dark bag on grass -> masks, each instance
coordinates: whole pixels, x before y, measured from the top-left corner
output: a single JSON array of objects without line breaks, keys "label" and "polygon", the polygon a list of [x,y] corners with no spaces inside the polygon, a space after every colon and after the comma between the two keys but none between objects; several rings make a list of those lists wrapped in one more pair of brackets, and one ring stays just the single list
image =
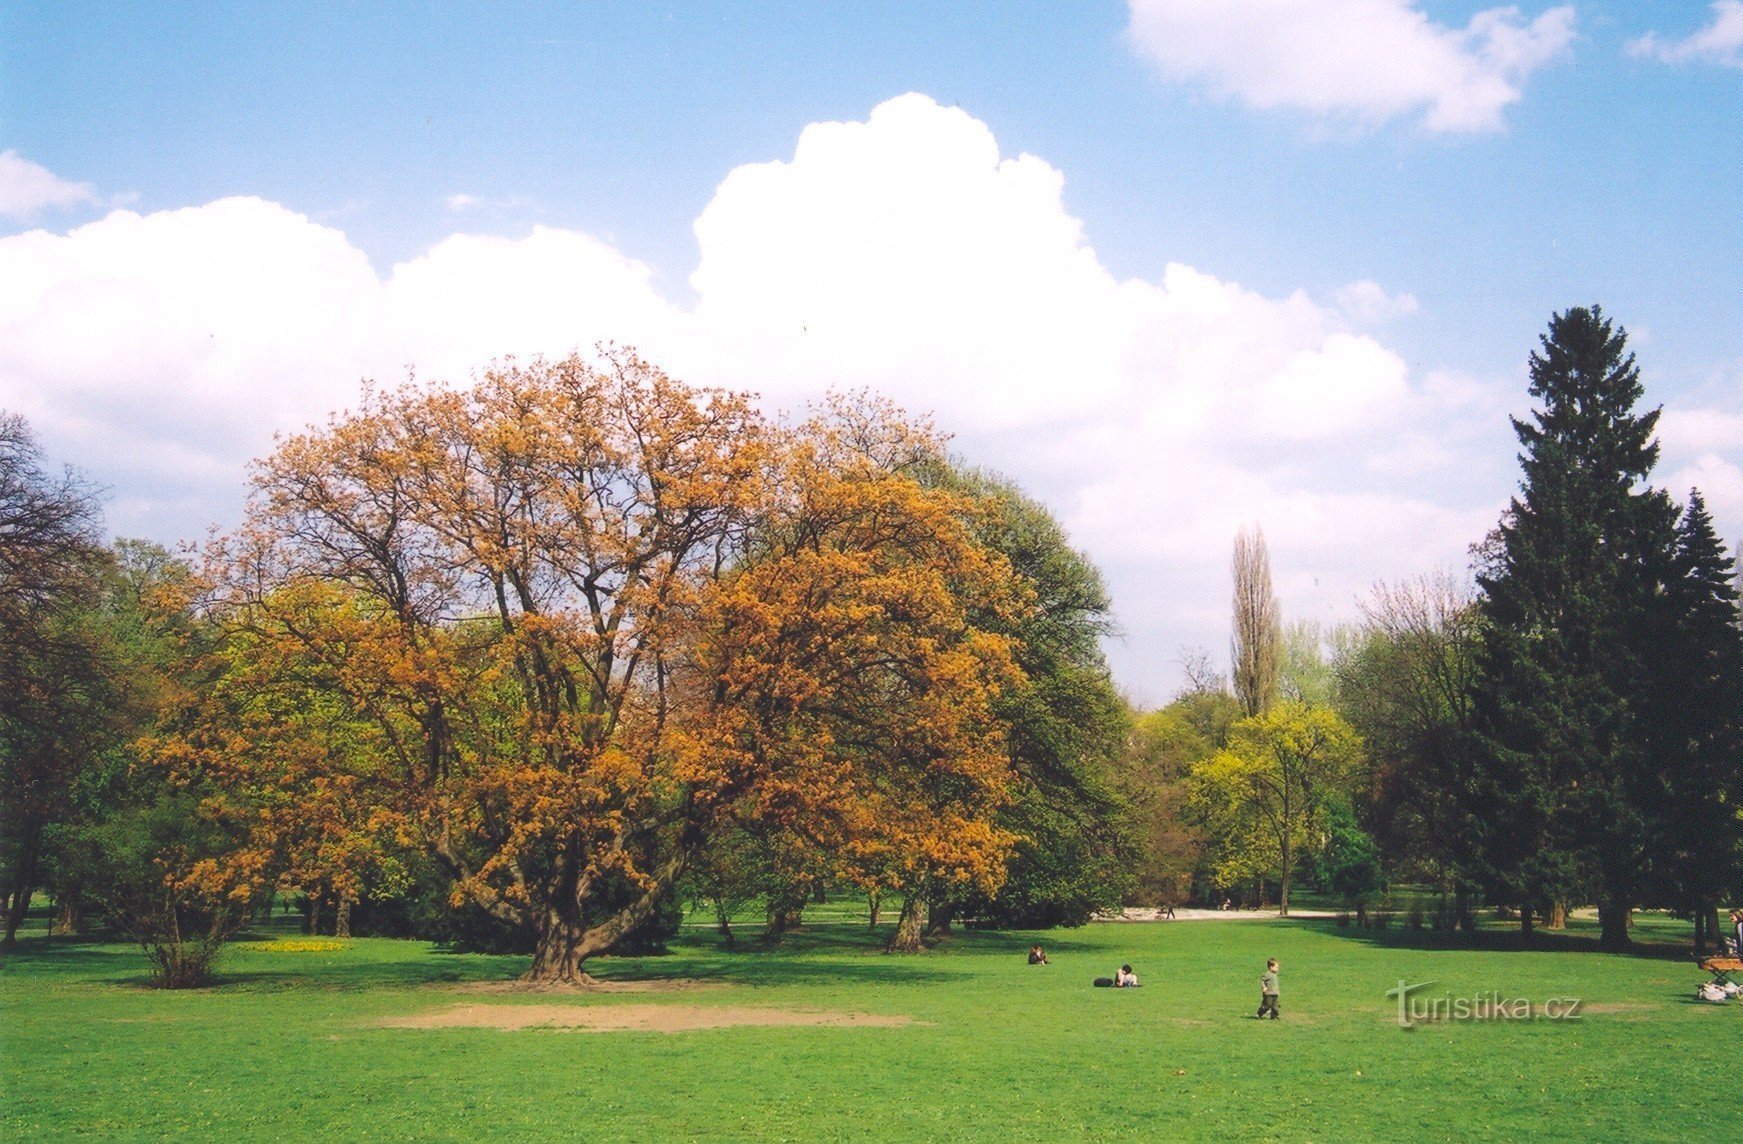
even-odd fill
[{"label": "dark bag on grass", "polygon": [[1099,977],[1094,979],[1093,983],[1094,987],[1114,987],[1114,979],[1109,977]]}]

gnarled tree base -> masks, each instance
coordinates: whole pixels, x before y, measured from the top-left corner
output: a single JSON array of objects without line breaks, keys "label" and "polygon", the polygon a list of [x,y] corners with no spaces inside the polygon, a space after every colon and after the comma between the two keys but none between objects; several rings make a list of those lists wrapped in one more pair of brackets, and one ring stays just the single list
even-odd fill
[{"label": "gnarled tree base", "polygon": [[923,936],[926,927],[927,909],[923,894],[913,893],[905,900],[896,931],[886,946],[887,952],[904,953],[917,953],[926,951]]}]

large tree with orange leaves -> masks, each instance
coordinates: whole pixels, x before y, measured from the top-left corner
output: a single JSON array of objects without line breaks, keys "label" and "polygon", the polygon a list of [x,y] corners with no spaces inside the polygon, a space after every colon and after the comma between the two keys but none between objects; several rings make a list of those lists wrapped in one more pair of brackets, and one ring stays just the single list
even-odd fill
[{"label": "large tree with orange leaves", "polygon": [[[214,551],[212,609],[245,644],[248,663],[221,705],[201,696],[155,753],[175,772],[216,776],[239,821],[256,820],[253,850],[226,868],[266,878],[315,838],[337,831],[354,857],[382,838],[425,847],[452,870],[456,895],[537,933],[533,980],[582,980],[583,964],[641,923],[700,848],[727,822],[774,824],[896,882],[944,878],[996,887],[1012,839],[991,824],[1009,775],[995,697],[1015,671],[1007,639],[976,626],[971,616],[1022,609],[1022,595],[1004,562],[973,542],[970,501],[926,486],[908,469],[938,448],[932,436],[868,402],[845,402],[801,427],[769,425],[740,394],[685,387],[627,352],[607,352],[597,365],[578,359],[491,368],[467,391],[416,383],[367,395],[359,411],[285,442],[259,467],[248,525]],[[324,697],[328,719],[264,697],[290,679]]]}]

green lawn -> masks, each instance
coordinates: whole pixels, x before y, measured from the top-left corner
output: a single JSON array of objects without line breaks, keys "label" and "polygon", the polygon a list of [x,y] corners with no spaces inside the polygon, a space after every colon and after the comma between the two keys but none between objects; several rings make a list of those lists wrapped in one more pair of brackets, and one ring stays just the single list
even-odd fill
[{"label": "green lawn", "polygon": [[[1434,933],[1344,930],[1329,922],[1222,921],[1099,925],[1038,935],[962,933],[925,956],[889,957],[838,907],[780,951],[724,952],[706,928],[690,929],[668,957],[597,961],[603,979],[701,979],[717,988],[584,996],[477,993],[465,983],[513,978],[525,959],[447,954],[415,941],[355,940],[338,952],[230,951],[218,988],[176,993],[146,989],[143,957],[129,946],[28,939],[0,967],[1,1139],[108,1137],[468,1139],[524,1137],[641,1140],[712,1138],[836,1139],[1277,1138],[1705,1139],[1736,1125],[1733,1064],[1743,1040],[1743,1007],[1693,1004],[1699,971],[1667,948],[1631,958],[1597,954],[1578,930],[1554,950],[1439,948]],[[470,1004],[733,1006],[907,1015],[918,1023],[896,1028],[778,1027],[651,1033],[379,1028],[380,1019]],[[1401,979],[1435,982],[1426,994],[1584,999],[1580,1021],[1442,1022],[1402,1031],[1387,992]],[[1282,959],[1284,1021],[1256,1023],[1257,979],[1267,955]],[[1121,961],[1133,962],[1146,986],[1133,992],[1090,988]],[[1646,917],[1640,936],[1686,936],[1687,924]],[[1055,964],[1030,969],[1022,956],[1032,939],[1045,942]]]}]

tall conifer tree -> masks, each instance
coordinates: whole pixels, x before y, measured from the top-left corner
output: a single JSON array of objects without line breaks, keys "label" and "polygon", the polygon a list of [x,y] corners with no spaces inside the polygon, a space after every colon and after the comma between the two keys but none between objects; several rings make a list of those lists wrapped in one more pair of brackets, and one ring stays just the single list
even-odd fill
[{"label": "tall conifer tree", "polygon": [[1651,866],[1659,902],[1694,915],[1698,946],[1717,941],[1713,918],[1720,902],[1743,878],[1743,706],[1743,646],[1735,563],[1719,540],[1699,491],[1693,491],[1677,531],[1673,577],[1664,596],[1674,633],[1660,658],[1657,702],[1650,712],[1661,768],[1658,804],[1652,808],[1653,837]]},{"label": "tall conifer tree", "polygon": [[1532,910],[1595,894],[1600,902],[1603,944],[1610,949],[1628,945],[1627,916],[1638,895],[1648,830],[1643,809],[1656,770],[1640,714],[1652,700],[1649,657],[1665,644],[1665,609],[1659,601],[1674,547],[1675,507],[1666,495],[1645,485],[1659,454],[1653,435],[1659,411],[1635,412],[1643,391],[1625,336],[1594,306],[1555,315],[1530,362],[1530,393],[1537,404],[1529,419],[1512,421],[1522,447],[1522,485],[1487,547],[1479,579],[1484,634],[1474,695],[1476,764],[1470,789],[1490,890],[1519,905],[1527,929]]}]

